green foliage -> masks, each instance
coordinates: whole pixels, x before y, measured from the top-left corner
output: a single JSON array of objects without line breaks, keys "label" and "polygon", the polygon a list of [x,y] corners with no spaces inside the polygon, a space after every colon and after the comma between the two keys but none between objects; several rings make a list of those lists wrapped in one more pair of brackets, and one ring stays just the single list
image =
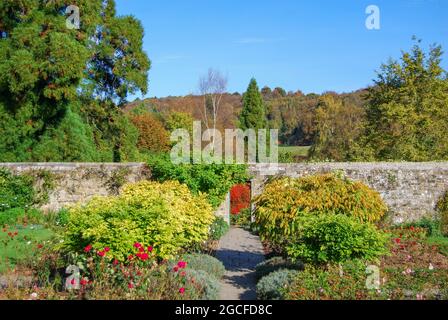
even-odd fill
[{"label": "green foliage", "polygon": [[64,248],[76,252],[82,252],[83,248],[90,244],[97,250],[101,250],[106,247],[111,247],[111,257],[124,261],[132,252],[133,244],[138,243],[153,246],[156,254],[162,258],[170,258],[180,250],[208,240],[209,230],[214,218],[212,210],[204,195],[193,196],[187,187],[177,182],[166,182],[162,183],[145,181],[135,184],[131,184],[124,186],[120,195],[115,197],[95,198],[85,205],[81,205],[70,209],[69,220],[65,234]]},{"label": "green foliage", "polygon": [[200,271],[198,270],[204,271],[217,279],[221,279],[224,275],[225,271],[225,268],[222,262],[213,257],[209,255],[201,254],[186,254],[181,258],[188,263],[188,268],[193,270]]},{"label": "green foliage", "polygon": [[231,217],[231,224],[240,227],[247,229],[250,229],[252,224],[252,220],[251,209],[244,209],[238,214],[232,214]]},{"label": "green foliage", "polygon": [[0,168],[0,212],[8,210],[14,208],[27,208],[33,205],[35,202],[36,193],[33,187],[34,180],[31,176],[25,175],[14,175],[8,170]]},{"label": "green foliage", "polygon": [[[425,52],[420,46],[419,40],[410,52],[403,52],[400,61],[392,61],[383,65],[374,86],[369,89],[367,111],[367,118],[368,122],[365,136],[360,138],[359,142],[362,147],[359,151],[364,159],[418,161],[446,160],[448,156],[448,141],[446,137],[446,128],[448,124],[447,110],[448,100],[448,79],[445,71],[441,65],[442,49],[439,45],[431,47],[429,52]],[[365,156],[366,150],[370,151],[370,156]]]},{"label": "green foliage", "polygon": [[229,225],[224,219],[220,217],[216,217],[213,223],[210,228],[210,239],[213,240],[217,241],[221,239],[229,230],[230,226]]},{"label": "green foliage", "polygon": [[202,164],[198,165],[176,165],[171,162],[169,155],[165,154],[153,155],[149,155],[148,163],[152,173],[152,178],[160,182],[172,180],[176,180],[183,184],[187,185],[193,194],[206,193],[209,201],[215,209],[221,205],[230,189],[233,185],[241,183],[246,183],[248,179],[247,168],[243,165],[217,165],[219,164],[206,165]]},{"label": "green foliage", "polygon": [[212,275],[203,270],[199,270],[187,269],[186,274],[186,278],[190,281],[195,280],[193,281],[199,286],[201,291],[199,300],[209,301],[214,300],[219,300],[220,285],[219,281]]},{"label": "green foliage", "polygon": [[266,129],[266,110],[261,93],[260,92],[256,80],[252,79],[245,94],[243,96],[243,108],[240,115],[239,121],[239,125],[241,129]]},{"label": "green foliage", "polygon": [[256,288],[258,300],[284,300],[284,292],[287,286],[300,272],[293,270],[279,270],[269,274],[261,279],[258,283]]},{"label": "green foliage", "polygon": [[363,134],[365,114],[365,109],[331,94],[328,94],[321,97],[316,112],[315,126],[316,134],[310,152],[311,159],[325,160],[330,159],[335,161],[356,160],[354,155],[357,147],[355,141],[359,136]]},{"label": "green foliage", "polygon": [[0,226],[9,225],[14,225],[21,222],[32,223],[41,223],[44,219],[41,211],[32,208],[28,209],[18,208],[12,208],[7,210],[0,212]]},{"label": "green foliage", "polygon": [[441,232],[441,224],[439,220],[429,218],[425,217],[418,221],[403,224],[402,227],[405,228],[410,228],[410,227],[426,229],[427,233],[426,233],[428,237],[437,237],[442,235]]},{"label": "green foliage", "polygon": [[383,217],[387,210],[386,206],[378,193],[360,182],[355,182],[348,179],[339,177],[335,174],[323,174],[296,179],[290,178],[275,179],[267,184],[262,194],[255,199],[255,218],[261,237],[275,245],[282,245],[286,239],[297,235],[296,229],[298,219],[304,216],[335,214],[351,216],[362,222],[377,222]]},{"label": "green foliage", "polygon": [[303,263],[299,262],[293,262],[292,260],[281,257],[274,257],[265,261],[264,261],[256,266],[256,276],[258,280],[276,271],[284,269],[290,270],[303,271],[304,267]]},{"label": "green foliage", "polygon": [[191,137],[193,134],[193,124],[194,120],[192,116],[190,114],[181,112],[172,112],[168,114],[168,115],[165,119],[165,126],[168,131],[171,132],[175,131],[177,129],[184,129],[189,131]]},{"label": "green foliage", "polygon": [[82,22],[79,30],[71,30],[66,27],[65,1],[3,1],[0,5],[1,30],[7,37],[0,40],[0,133],[0,161],[131,161],[137,158],[135,145],[137,137],[126,122],[119,108],[128,95],[147,91],[147,72],[151,65],[143,49],[143,29],[140,22],[129,16],[116,16],[115,1],[89,0],[75,1],[82,14]]},{"label": "green foliage", "polygon": [[440,214],[440,227],[441,231],[444,236],[448,237],[448,192],[438,201],[437,208]]},{"label": "green foliage", "polygon": [[300,259],[305,262],[316,264],[339,263],[351,260],[360,259],[372,261],[388,253],[386,244],[388,243],[389,239],[387,235],[380,231],[374,226],[367,223],[361,223],[354,218],[342,215],[330,215],[312,216],[298,218],[293,224],[294,234],[289,240],[286,250],[289,256],[294,259]]}]

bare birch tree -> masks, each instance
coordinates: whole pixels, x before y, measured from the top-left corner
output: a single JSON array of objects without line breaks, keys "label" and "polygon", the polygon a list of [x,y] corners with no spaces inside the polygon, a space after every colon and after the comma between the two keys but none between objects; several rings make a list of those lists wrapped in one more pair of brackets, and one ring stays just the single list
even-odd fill
[{"label": "bare birch tree", "polygon": [[224,94],[227,90],[228,78],[222,74],[219,70],[217,70],[210,68],[207,74],[199,78],[199,89],[200,93],[204,98],[203,104],[202,115],[203,121],[207,129],[210,129],[210,120],[212,124],[212,129],[216,129],[219,112],[221,105],[222,98]]}]

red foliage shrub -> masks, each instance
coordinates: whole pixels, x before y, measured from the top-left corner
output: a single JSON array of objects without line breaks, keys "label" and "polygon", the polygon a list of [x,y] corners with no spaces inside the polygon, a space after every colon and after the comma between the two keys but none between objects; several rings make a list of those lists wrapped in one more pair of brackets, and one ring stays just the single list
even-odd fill
[{"label": "red foliage shrub", "polygon": [[234,186],[231,190],[231,213],[235,215],[239,214],[242,210],[250,208],[251,198],[251,191],[249,186],[247,185],[241,184]]}]

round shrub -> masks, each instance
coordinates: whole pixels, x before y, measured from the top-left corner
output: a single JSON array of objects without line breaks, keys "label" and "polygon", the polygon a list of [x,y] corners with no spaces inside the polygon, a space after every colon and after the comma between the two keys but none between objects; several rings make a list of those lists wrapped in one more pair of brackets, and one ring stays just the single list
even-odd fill
[{"label": "round shrub", "polygon": [[322,264],[331,263],[339,263],[356,259],[364,259],[370,261],[374,260],[387,253],[387,245],[389,238],[386,233],[379,231],[374,225],[367,223],[361,223],[352,217],[334,215],[327,215],[303,217],[294,223],[296,232],[295,237],[291,237],[289,242],[286,247],[287,254],[293,259],[300,259],[306,263]]},{"label": "round shrub", "polygon": [[448,192],[446,192],[444,196],[438,201],[437,208],[440,214],[440,228],[443,235],[448,237]]},{"label": "round shrub", "polygon": [[196,290],[200,290],[199,295],[201,300],[219,300],[220,285],[219,280],[205,271],[201,270],[196,270],[188,269],[186,272],[187,283],[194,284]]},{"label": "round shrub", "polygon": [[377,222],[386,214],[387,207],[381,198],[379,193],[371,189],[361,182],[355,182],[348,179],[339,177],[335,174],[324,174],[295,179],[291,178],[282,178],[274,180],[267,184],[262,194],[255,199],[256,210],[255,216],[261,237],[274,243],[281,244],[284,237],[294,233],[293,222],[298,218],[305,215],[340,214],[351,216],[362,222]]},{"label": "round shrub", "polygon": [[121,195],[113,197],[98,197],[93,199],[85,205],[79,205],[70,209],[65,235],[64,247],[69,250],[82,253],[86,245],[92,245],[94,250],[103,250],[106,246],[111,249],[107,256],[124,262],[133,252],[133,245],[138,242],[145,246],[153,246],[155,254],[160,258],[170,258],[178,253],[180,249],[189,247],[207,240],[209,236],[209,229],[214,219],[213,210],[204,195],[193,196],[187,187],[177,182],[167,182],[163,183],[145,181],[134,184],[130,184],[123,186]]},{"label": "round shrub", "polygon": [[188,268],[195,270],[200,270],[204,271],[218,279],[220,279],[224,276],[225,268],[221,261],[209,255],[203,254],[186,254],[181,258],[188,263]]},{"label": "round shrub", "polygon": [[282,257],[273,257],[273,258],[266,260],[256,266],[256,276],[258,280],[266,276],[275,271],[283,269],[300,271],[304,269],[303,263],[299,262],[294,262],[289,259],[286,259]]},{"label": "round shrub", "polygon": [[256,288],[257,296],[258,300],[283,300],[284,298],[287,286],[300,272],[295,270],[288,270],[284,269],[273,272],[266,276],[261,279],[258,283]]},{"label": "round shrub", "polygon": [[217,217],[211,226],[210,231],[210,239],[213,240],[217,241],[219,240],[229,231],[230,227],[228,223],[222,218],[221,217]]}]

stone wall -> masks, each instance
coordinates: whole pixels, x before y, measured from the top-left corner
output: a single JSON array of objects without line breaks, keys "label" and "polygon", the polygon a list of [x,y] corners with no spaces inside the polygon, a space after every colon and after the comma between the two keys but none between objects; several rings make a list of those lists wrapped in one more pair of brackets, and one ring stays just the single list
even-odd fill
[{"label": "stone wall", "polygon": [[124,164],[110,163],[37,163],[0,163],[0,167],[5,167],[17,174],[29,173],[30,174],[40,171],[45,171],[50,173],[54,182],[54,187],[49,193],[49,201],[41,209],[46,212],[51,211],[56,211],[64,207],[80,202],[85,202],[95,196],[104,196],[117,194],[119,189],[124,183],[131,182],[136,182],[150,177],[149,171],[145,164],[141,163],[130,163]]},{"label": "stone wall", "polygon": [[252,195],[255,196],[262,192],[264,183],[274,174],[292,177],[300,177],[313,174],[337,171],[343,171],[346,176],[354,180],[362,181],[379,192],[389,207],[393,222],[398,223],[417,220],[425,216],[434,215],[437,201],[448,189],[448,163],[332,163],[310,164],[280,164],[277,172],[265,165],[261,164],[250,166],[250,172],[254,177],[252,181]]}]

